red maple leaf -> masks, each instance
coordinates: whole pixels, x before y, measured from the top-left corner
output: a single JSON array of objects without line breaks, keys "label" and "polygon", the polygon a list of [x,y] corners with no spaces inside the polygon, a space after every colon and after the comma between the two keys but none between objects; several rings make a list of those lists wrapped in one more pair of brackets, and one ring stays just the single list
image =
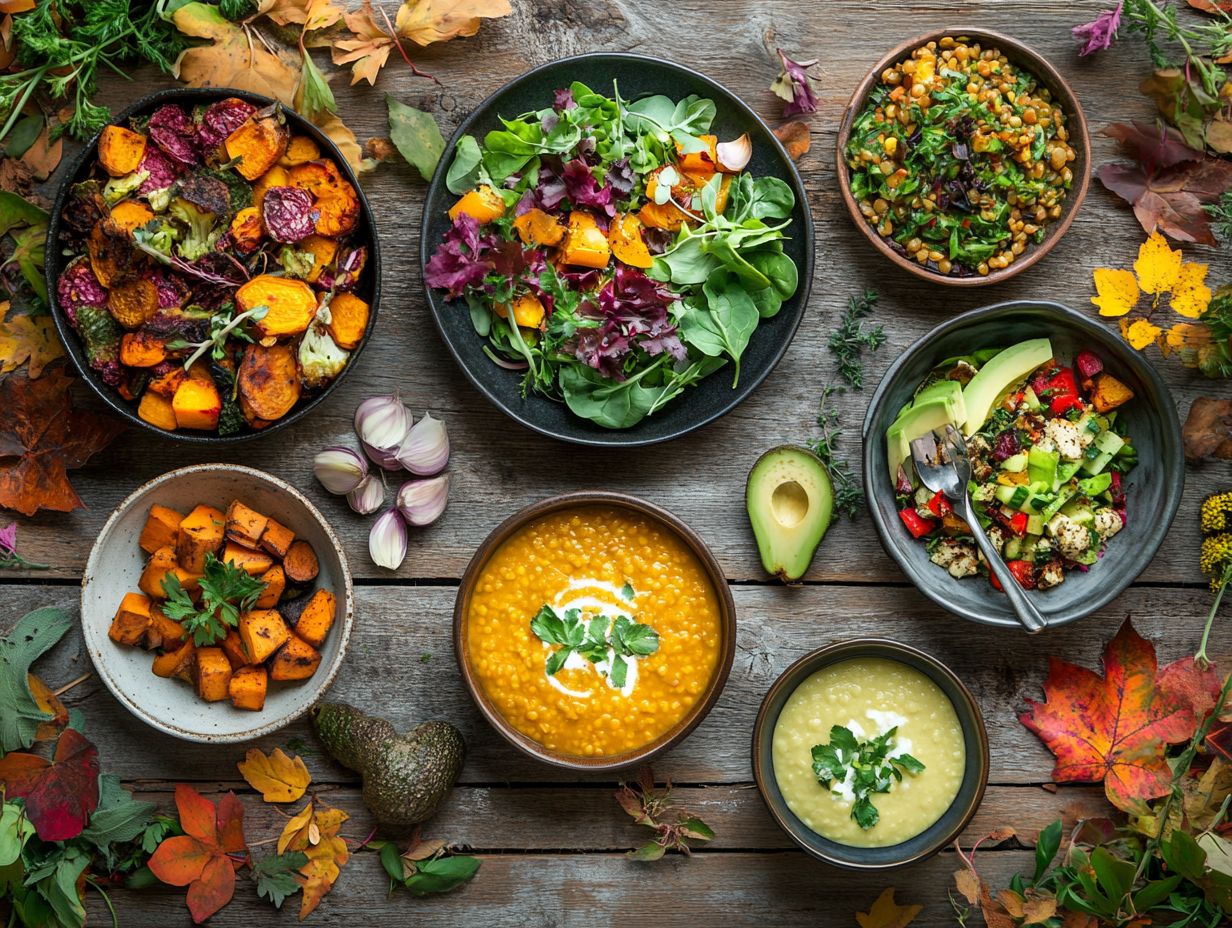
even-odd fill
[{"label": "red maple leaf", "polygon": [[40,839],[47,842],[69,840],[80,834],[97,806],[99,765],[97,748],[77,730],[67,727],[59,737],[52,762],[37,755],[20,752],[11,752],[0,759],[0,783],[7,798],[23,798],[28,817]]},{"label": "red maple leaf", "polygon": [[1173,776],[1165,758],[1166,746],[1190,740],[1204,715],[1213,708],[1220,689],[1219,676],[1212,670],[1198,671],[1191,658],[1180,659],[1158,672],[1154,647],[1141,637],[1128,619],[1104,650],[1104,676],[1052,657],[1044,686],[1045,702],[1028,702],[1028,708],[1018,720],[1039,736],[1058,759],[1052,775],[1057,782],[1104,782],[1108,799],[1123,811],[1143,812],[1144,801],[1166,795]]},{"label": "red maple leaf", "polygon": [[148,862],[151,870],[162,882],[177,886],[187,886],[186,903],[195,923],[201,923],[227,904],[234,895],[235,870],[244,864],[248,853],[242,826],[243,811],[238,799],[230,792],[221,798],[217,807],[191,787],[181,784],[176,787],[175,797],[181,827],[185,834],[164,839]]}]

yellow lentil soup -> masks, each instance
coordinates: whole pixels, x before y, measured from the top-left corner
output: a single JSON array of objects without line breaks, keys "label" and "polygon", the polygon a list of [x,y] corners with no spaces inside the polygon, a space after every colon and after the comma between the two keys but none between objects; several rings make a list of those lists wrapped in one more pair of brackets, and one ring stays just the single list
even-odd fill
[{"label": "yellow lentil soup", "polygon": [[[774,775],[787,806],[807,827],[824,837],[848,846],[881,847],[898,844],[920,834],[945,814],[957,795],[963,780],[966,760],[963,733],[954,706],[937,684],[924,673],[899,661],[876,658],[855,658],[824,667],[806,678],[787,699],[775,725],[772,742]],[[869,792],[867,798],[876,809],[871,827],[860,824],[858,812],[859,788],[852,765],[846,765],[846,776],[823,782],[815,766],[817,745],[835,744],[833,727],[842,726],[863,746],[888,734],[886,758],[897,758],[899,777],[886,771],[887,792]]]},{"label": "yellow lentil soup", "polygon": [[[512,727],[556,754],[599,758],[633,751],[652,743],[677,726],[704,696],[717,668],[724,643],[719,598],[701,561],[672,529],[638,512],[611,506],[585,506],[547,514],[526,525],[499,546],[478,575],[464,621],[471,668],[486,697]],[[555,639],[578,643],[573,649]]]}]

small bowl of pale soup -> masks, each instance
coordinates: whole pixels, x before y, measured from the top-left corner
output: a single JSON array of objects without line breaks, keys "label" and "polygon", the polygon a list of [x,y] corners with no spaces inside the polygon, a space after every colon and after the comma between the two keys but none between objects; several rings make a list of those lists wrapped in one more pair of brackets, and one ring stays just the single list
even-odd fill
[{"label": "small bowl of pale soup", "polygon": [[884,639],[857,639],[814,650],[790,666],[774,683],[764,700],[754,727],[752,756],[756,782],[770,812],[782,829],[807,853],[832,865],[863,870],[889,869],[925,859],[952,842],[969,822],[983,797],[989,769],[987,733],[977,703],[962,682],[942,663],[915,648]]}]

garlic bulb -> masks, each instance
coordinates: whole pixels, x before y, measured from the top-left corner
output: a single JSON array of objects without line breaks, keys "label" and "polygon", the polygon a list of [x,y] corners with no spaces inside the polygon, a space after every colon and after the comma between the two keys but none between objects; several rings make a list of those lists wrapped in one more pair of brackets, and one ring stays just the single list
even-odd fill
[{"label": "garlic bulb", "polygon": [[369,545],[370,556],[375,565],[395,570],[401,565],[407,554],[408,536],[406,524],[398,509],[392,508],[380,516],[374,523],[370,532]]},{"label": "garlic bulb", "polygon": [[401,466],[397,460],[397,452],[413,424],[412,414],[397,395],[382,395],[369,398],[360,404],[355,413],[354,426],[367,454],[381,467],[388,470],[398,470]]},{"label": "garlic bulb", "polygon": [[397,509],[408,524],[415,526],[426,526],[437,520],[446,508],[450,478],[447,474],[428,479],[412,481],[403,484],[397,495]]},{"label": "garlic bulb", "polygon": [[313,467],[316,478],[329,492],[338,495],[349,493],[357,488],[368,476],[368,464],[364,457],[352,449],[344,446],[331,446],[315,455]]},{"label": "garlic bulb", "polygon": [[425,413],[424,417],[412,426],[397,452],[397,459],[404,468],[413,474],[424,476],[429,476],[439,473],[448,463],[450,452],[450,445],[445,425],[442,420],[432,417],[430,413]]},{"label": "garlic bulb", "polygon": [[357,486],[347,493],[347,500],[351,508],[357,513],[363,515],[368,515],[378,510],[384,502],[385,490],[383,482],[377,474],[369,474]]}]

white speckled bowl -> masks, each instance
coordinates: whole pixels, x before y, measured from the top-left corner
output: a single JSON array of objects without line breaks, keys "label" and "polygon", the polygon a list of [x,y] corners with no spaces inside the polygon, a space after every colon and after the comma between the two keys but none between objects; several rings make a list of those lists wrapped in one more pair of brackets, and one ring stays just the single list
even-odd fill
[{"label": "white speckled bowl", "polygon": [[[330,686],[344,657],[353,622],[354,605],[351,575],[340,543],[320,512],[299,492],[280,478],[246,466],[212,463],[181,468],[159,476],[138,488],[117,507],[102,529],[90,553],[82,583],[81,616],[86,648],[102,681],[130,712],[156,729],[182,739],[208,743],[238,742],[256,738],[280,729],[308,711]],[[322,663],[311,679],[298,683],[271,683],[264,708],[259,712],[234,709],[228,701],[207,703],[197,698],[193,687],[178,679],[159,678],[151,672],[153,651],[115,644],[107,637],[110,624],[124,593],[138,591],[138,581],[147,556],[137,543],[152,503],[158,503],[186,513],[201,502],[223,509],[236,498],[287,526],[313,546],[321,566],[316,584],[334,591],[343,608],[322,649]]]}]

